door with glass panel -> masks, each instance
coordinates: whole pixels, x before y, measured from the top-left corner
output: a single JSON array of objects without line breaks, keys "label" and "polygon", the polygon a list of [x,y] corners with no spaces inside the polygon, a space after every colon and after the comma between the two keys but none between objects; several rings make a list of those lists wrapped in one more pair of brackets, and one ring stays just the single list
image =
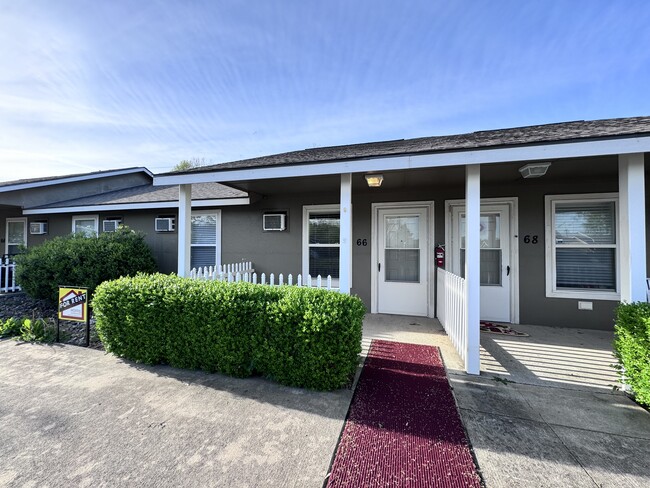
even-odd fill
[{"label": "door with glass panel", "polygon": [[[502,322],[511,322],[511,267],[510,258],[509,205],[505,205],[481,205],[480,222],[480,298],[481,302],[480,315],[481,319]],[[453,243],[452,258],[452,272],[461,276],[465,277],[465,207],[454,207],[452,211],[452,239]]]},{"label": "door with glass panel", "polygon": [[190,269],[194,268],[216,266],[221,264],[220,255],[220,211],[193,211],[191,217],[191,238]]},{"label": "door with glass panel", "polygon": [[377,309],[379,313],[426,316],[428,311],[428,208],[409,208],[385,209],[379,208],[377,218],[377,265]]}]

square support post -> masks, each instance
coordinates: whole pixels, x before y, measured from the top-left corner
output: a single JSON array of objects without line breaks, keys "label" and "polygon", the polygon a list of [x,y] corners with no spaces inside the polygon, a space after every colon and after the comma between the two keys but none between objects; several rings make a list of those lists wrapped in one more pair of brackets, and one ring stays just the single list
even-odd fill
[{"label": "square support post", "polygon": [[620,289],[622,302],[647,301],[646,288],[646,231],[645,208],[644,153],[631,154],[619,155],[619,212],[620,234]]},{"label": "square support post", "polygon": [[340,195],[340,242],[339,275],[339,287],[341,293],[350,294],[352,282],[352,205],[351,200],[352,194],[351,183],[352,179],[350,173],[341,174]]},{"label": "square support post", "polygon": [[184,277],[189,276],[190,271],[191,233],[191,184],[179,185],[178,231],[178,276]]},{"label": "square support post", "polygon": [[467,331],[465,358],[465,369],[467,373],[476,375],[480,374],[480,165],[466,165],[466,222],[465,234],[466,238],[465,247],[465,286],[466,308],[465,312]]}]

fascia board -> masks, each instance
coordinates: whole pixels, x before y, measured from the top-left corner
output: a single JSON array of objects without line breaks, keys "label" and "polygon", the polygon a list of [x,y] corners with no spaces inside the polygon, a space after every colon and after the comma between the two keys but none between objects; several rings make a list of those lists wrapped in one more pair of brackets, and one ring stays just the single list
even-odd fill
[{"label": "fascia board", "polygon": [[347,173],[363,173],[371,171],[383,171],[417,169],[476,164],[491,164],[539,160],[602,156],[646,152],[650,152],[650,136],[547,144],[500,148],[452,151],[439,153],[389,157],[378,157],[366,159],[268,167],[200,172],[177,175],[154,176],[153,186],[215,182],[247,181],[263,179],[329,175]]},{"label": "fascia board", "polygon": [[23,190],[76,182],[90,180],[136,173],[144,173],[153,179],[154,175],[147,168],[141,167],[143,168],[135,168],[120,170],[109,171],[102,173],[97,173],[73,176],[68,177],[64,176],[47,180],[4,186],[6,187],[0,187],[0,192],[6,192]]},{"label": "fascia board", "polygon": [[[139,210],[143,210],[165,208],[178,208],[178,201],[166,201],[164,202],[157,202],[126,204],[112,204],[89,206],[78,206],[47,208],[35,208],[23,210],[23,215],[65,214],[70,213],[104,212],[109,211]],[[249,198],[232,198],[230,199],[197,200],[192,202],[192,208],[217,207],[243,205],[247,205],[251,202]]]}]

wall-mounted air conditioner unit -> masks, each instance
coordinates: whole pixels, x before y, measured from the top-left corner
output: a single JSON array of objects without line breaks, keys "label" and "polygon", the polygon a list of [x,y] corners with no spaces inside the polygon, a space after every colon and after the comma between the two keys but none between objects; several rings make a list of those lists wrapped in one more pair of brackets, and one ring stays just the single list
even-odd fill
[{"label": "wall-mounted air conditioner unit", "polygon": [[170,218],[164,217],[166,218],[155,218],[155,232],[173,232],[175,229],[175,225],[174,218]]},{"label": "wall-mounted air conditioner unit", "polygon": [[31,223],[30,224],[30,234],[33,235],[42,235],[47,234],[48,230],[48,224],[45,222],[33,222]]},{"label": "wall-mounted air conditioner unit", "polygon": [[263,215],[263,231],[284,231],[286,228],[286,214],[282,213],[268,213]]},{"label": "wall-mounted air conditioner unit", "polygon": [[110,220],[106,219],[108,220],[103,220],[102,224],[102,228],[103,232],[115,232],[118,228],[121,223],[121,220]]}]

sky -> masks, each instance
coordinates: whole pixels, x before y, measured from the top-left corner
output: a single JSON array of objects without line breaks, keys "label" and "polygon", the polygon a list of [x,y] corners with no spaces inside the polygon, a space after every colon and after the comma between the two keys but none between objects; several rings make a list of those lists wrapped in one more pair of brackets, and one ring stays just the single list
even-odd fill
[{"label": "sky", "polygon": [[217,163],[314,147],[449,134],[576,120],[650,115],[650,2],[629,0],[443,0],[282,0],[136,1],[0,0],[0,181],[142,166],[156,173],[168,171],[183,158]]}]

